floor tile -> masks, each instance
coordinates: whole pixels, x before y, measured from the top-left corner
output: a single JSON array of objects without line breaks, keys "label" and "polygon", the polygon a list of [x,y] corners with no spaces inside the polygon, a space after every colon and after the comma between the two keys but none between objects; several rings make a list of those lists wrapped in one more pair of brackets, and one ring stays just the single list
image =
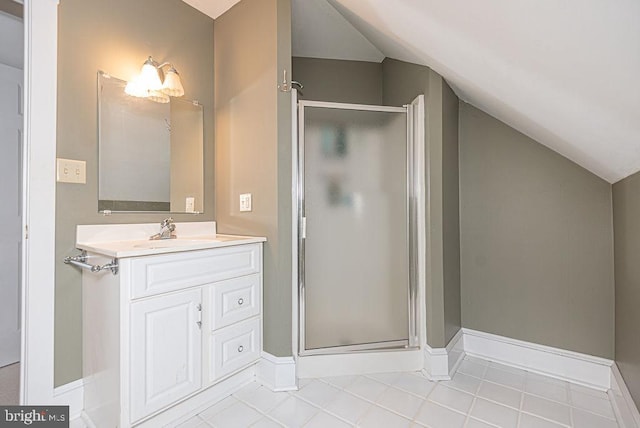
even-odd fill
[{"label": "floor tile", "polygon": [[318,412],[303,428],[347,428],[353,426],[339,419],[334,416],[324,412]]},{"label": "floor tile", "polygon": [[436,385],[436,382],[432,382],[422,375],[417,375],[409,373],[402,373],[396,381],[391,384],[395,387],[416,395],[424,399],[433,389]]},{"label": "floor tile", "polygon": [[411,427],[411,421],[391,412],[376,406],[372,406],[362,419],[358,422],[357,426],[361,428],[396,428]]},{"label": "floor tile", "polygon": [[431,428],[463,428],[466,419],[465,415],[439,405],[428,400],[421,408],[415,418],[415,421]]},{"label": "floor tile", "polygon": [[391,385],[400,377],[401,373],[400,372],[397,372],[393,373],[388,373],[370,374],[366,375],[366,376],[384,384]]},{"label": "floor tile", "polygon": [[244,386],[239,390],[234,393],[233,395],[237,396],[238,395],[244,395],[249,394],[262,386],[260,383],[254,381]]},{"label": "floor tile", "polygon": [[517,426],[518,416],[518,411],[508,407],[504,406],[479,398],[477,398],[474,403],[470,415],[478,419],[503,428],[512,428]]},{"label": "floor tile", "polygon": [[495,426],[494,425],[490,425],[482,421],[473,418],[469,418],[465,426],[465,428],[495,428]]},{"label": "floor tile", "polygon": [[551,382],[534,377],[528,376],[525,382],[525,392],[552,400],[569,404],[569,390],[567,382]]},{"label": "floor tile", "polygon": [[327,377],[320,379],[338,388],[343,389],[352,383],[356,380],[358,376],[338,376],[334,377]]},{"label": "floor tile", "polygon": [[569,406],[563,404],[527,394],[526,393],[523,402],[522,410],[529,413],[566,425],[570,425],[571,421],[570,410]]},{"label": "floor tile", "polygon": [[233,396],[264,413],[266,413],[274,408],[288,397],[288,394],[284,392],[274,392],[263,386],[258,387],[260,388],[250,391],[241,391]]},{"label": "floor tile", "polygon": [[618,428],[617,422],[613,420],[574,408],[572,408],[574,428]]},{"label": "floor tile", "polygon": [[309,378],[300,378],[302,379],[298,379],[298,388],[301,389],[305,386],[317,379]]},{"label": "floor tile", "polygon": [[321,381],[315,380],[296,392],[291,394],[308,401],[317,406],[322,407],[335,397],[341,390],[335,387]]},{"label": "floor tile", "polygon": [[267,417],[263,417],[263,418],[259,420],[250,427],[252,428],[280,428],[284,427],[280,424]]},{"label": "floor tile", "polygon": [[424,400],[416,396],[392,387],[386,389],[383,393],[377,400],[376,404],[401,415],[412,420],[418,410],[424,402]]},{"label": "floor tile", "polygon": [[346,387],[345,386],[345,390],[351,393],[359,396],[373,402],[389,387],[384,384],[369,378],[360,375],[357,379]]},{"label": "floor tile", "polygon": [[245,404],[240,402],[237,403],[206,419],[210,424],[217,428],[244,428],[248,427],[262,418],[263,415]]},{"label": "floor tile", "polygon": [[478,363],[472,360],[464,359],[458,368],[458,372],[462,373],[479,378],[483,378],[485,372],[487,368],[487,365]]},{"label": "floor tile", "polygon": [[473,400],[473,395],[439,384],[429,396],[429,400],[444,406],[463,413],[467,413],[471,407]]},{"label": "floor tile", "polygon": [[203,411],[199,415],[180,424],[177,428],[239,428],[243,427],[264,428],[316,428],[376,427],[393,428],[399,427],[432,428],[561,428],[619,428],[607,393],[544,376],[476,359],[464,358],[467,373],[479,374],[481,368],[486,368],[484,380],[469,374],[457,373],[451,381],[432,382],[417,372],[389,373],[309,379],[299,382],[300,391],[275,393],[255,381]]},{"label": "floor tile", "polygon": [[456,373],[450,381],[443,381],[439,383],[468,393],[475,394],[477,391],[482,381],[480,379],[460,373]]},{"label": "floor tile", "polygon": [[201,412],[199,415],[202,419],[207,420],[213,416],[217,414],[223,410],[235,404],[240,403],[234,396],[229,396]]},{"label": "floor tile", "polygon": [[615,419],[615,415],[610,401],[607,395],[603,398],[578,390],[571,390],[571,402],[573,406],[611,419]]},{"label": "floor tile", "polygon": [[270,416],[287,427],[293,428],[302,426],[318,413],[319,409],[296,397],[291,396],[269,413]]},{"label": "floor tile", "polygon": [[519,428],[562,428],[563,426],[550,421],[539,418],[535,416],[524,413],[520,414],[520,421]]},{"label": "floor tile", "polygon": [[484,398],[519,410],[522,396],[521,392],[517,390],[493,383],[484,381],[480,386],[477,395]]},{"label": "floor tile", "polygon": [[360,398],[346,392],[341,392],[331,401],[323,409],[337,416],[354,424],[363,417],[372,404]]},{"label": "floor tile", "polygon": [[524,371],[522,374],[518,374],[511,372],[502,370],[491,365],[487,370],[485,374],[485,380],[500,384],[505,386],[521,390],[525,389],[524,388],[525,376]]},{"label": "floor tile", "polygon": [[204,421],[204,420],[197,416],[194,417],[181,424],[176,427],[180,428],[205,428],[210,426]]}]

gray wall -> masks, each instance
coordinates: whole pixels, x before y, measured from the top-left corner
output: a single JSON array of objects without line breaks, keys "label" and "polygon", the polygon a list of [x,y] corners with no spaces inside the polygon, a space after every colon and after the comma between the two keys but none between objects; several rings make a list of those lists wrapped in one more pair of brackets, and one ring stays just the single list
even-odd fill
[{"label": "gray wall", "polygon": [[460,328],[459,232],[458,209],[458,99],[442,78],[427,67],[387,58],[381,63],[305,58],[293,58],[293,77],[304,85],[304,99],[326,101],[399,106],[410,103],[417,95],[424,94],[426,99],[425,135],[427,150],[427,180],[431,202],[427,208],[427,275],[426,294],[427,316],[427,341],[431,347],[444,347]]},{"label": "gray wall", "polygon": [[461,292],[460,269],[460,237],[459,194],[459,102],[458,98],[445,81],[441,79],[442,107],[442,202],[443,220],[442,231],[444,239],[443,244],[444,319],[444,344],[448,344],[461,328]]},{"label": "gray wall", "polygon": [[636,404],[640,408],[640,344],[639,338],[640,320],[640,266],[638,262],[640,258],[640,172],[613,184],[613,204],[614,226],[615,260],[615,359]]},{"label": "gray wall", "polygon": [[[215,50],[216,190],[216,219],[221,233],[260,235],[267,237],[264,255],[264,350],[277,356],[291,356],[291,238],[291,119],[290,94],[278,91],[277,86],[283,69],[291,70],[290,31],[290,0],[243,0],[217,19],[215,25]],[[253,193],[253,211],[239,213],[239,197],[240,193]]]},{"label": "gray wall", "polygon": [[107,217],[98,214],[97,199],[97,120],[96,73],[100,69],[123,79],[128,79],[137,73],[147,56],[151,55],[158,61],[171,60],[182,75],[186,98],[199,100],[204,106],[204,152],[205,161],[204,216],[174,215],[175,221],[214,220],[214,180],[213,176],[214,152],[213,101],[213,20],[179,0],[112,0],[108,2],[96,0],[65,0],[60,3],[59,14],[57,157],[85,160],[87,164],[87,185],[57,184],[56,207],[55,372],[55,386],[77,380],[82,375],[81,350],[82,346],[81,291],[81,274],[77,269],[61,264],[63,257],[75,254],[75,226],[79,224],[160,222],[166,214],[117,214]]},{"label": "gray wall", "polygon": [[380,63],[357,61],[323,59],[300,57],[294,57],[292,62],[293,72],[293,79],[298,81],[304,85],[300,99],[319,101],[382,105],[382,67]]},{"label": "gray wall", "polygon": [[462,315],[463,327],[612,359],[614,352],[614,304],[612,202],[611,185],[565,158],[468,104],[460,103],[460,168]]},{"label": "gray wall", "polygon": [[387,58],[383,62],[383,100],[386,105],[401,105],[409,103],[419,94],[424,94],[426,98],[425,136],[426,140],[427,190],[428,196],[427,213],[427,267],[426,290],[427,341],[430,346],[436,348],[445,347],[461,327],[460,312],[459,250],[458,205],[458,159],[458,116],[457,107],[458,99],[441,76],[426,67]]}]

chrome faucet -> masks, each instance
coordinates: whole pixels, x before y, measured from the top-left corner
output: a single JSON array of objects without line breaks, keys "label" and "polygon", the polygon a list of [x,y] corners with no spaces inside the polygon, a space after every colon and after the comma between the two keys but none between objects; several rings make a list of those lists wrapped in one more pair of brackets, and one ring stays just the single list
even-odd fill
[{"label": "chrome faucet", "polygon": [[156,240],[173,239],[178,238],[174,232],[176,227],[172,218],[170,217],[165,219],[160,223],[161,229],[159,233],[150,236],[149,240]]}]

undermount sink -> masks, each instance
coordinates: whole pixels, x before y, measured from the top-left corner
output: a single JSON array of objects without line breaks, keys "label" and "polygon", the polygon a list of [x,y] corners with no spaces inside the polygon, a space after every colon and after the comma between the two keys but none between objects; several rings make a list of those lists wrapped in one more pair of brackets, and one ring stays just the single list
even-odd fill
[{"label": "undermount sink", "polygon": [[161,248],[172,248],[185,246],[200,245],[210,243],[218,242],[222,242],[221,240],[210,238],[187,238],[183,239],[177,238],[178,239],[154,240],[144,241],[133,245],[134,248],[152,249]]}]

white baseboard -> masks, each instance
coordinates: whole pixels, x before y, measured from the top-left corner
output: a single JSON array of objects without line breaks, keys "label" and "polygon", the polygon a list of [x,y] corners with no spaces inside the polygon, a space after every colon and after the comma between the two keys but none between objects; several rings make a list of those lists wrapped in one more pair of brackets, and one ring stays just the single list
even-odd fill
[{"label": "white baseboard", "polygon": [[84,405],[84,379],[79,379],[75,381],[55,388],[53,394],[54,402],[49,404],[62,405],[69,405],[69,416],[71,420],[80,418]]},{"label": "white baseboard", "polygon": [[366,352],[344,354],[303,356],[298,357],[297,362],[298,378],[313,378],[346,375],[358,375],[374,373],[405,371],[420,371],[423,367],[423,355],[420,349],[412,350]]},{"label": "white baseboard", "polygon": [[260,361],[257,366],[256,375],[256,380],[276,392],[298,390],[296,372],[296,364],[293,357],[276,357],[266,352],[262,352]]},{"label": "white baseboard", "polygon": [[463,332],[464,336],[464,350],[466,354],[497,362],[519,368],[605,391],[611,387],[611,368],[613,364],[612,360],[602,358],[518,340],[464,328]]},{"label": "white baseboard", "polygon": [[[135,424],[136,428],[153,428],[160,427],[171,428],[179,426],[183,423],[214,404],[231,395],[249,383],[254,381],[256,370],[254,364],[204,390],[161,412],[145,419],[141,422]],[[100,428],[100,426],[93,421],[89,415],[83,411],[82,414],[82,420],[88,428]]]},{"label": "white baseboard", "polygon": [[446,348],[432,348],[426,345],[424,351],[424,360],[422,372],[429,379],[435,381],[450,380],[465,356],[464,349],[463,333],[460,329],[449,343]]},{"label": "white baseboard", "polygon": [[612,373],[611,388],[608,393],[613,405],[618,421],[623,424],[623,428],[640,428],[640,413],[624,381],[616,363],[611,366]]}]

